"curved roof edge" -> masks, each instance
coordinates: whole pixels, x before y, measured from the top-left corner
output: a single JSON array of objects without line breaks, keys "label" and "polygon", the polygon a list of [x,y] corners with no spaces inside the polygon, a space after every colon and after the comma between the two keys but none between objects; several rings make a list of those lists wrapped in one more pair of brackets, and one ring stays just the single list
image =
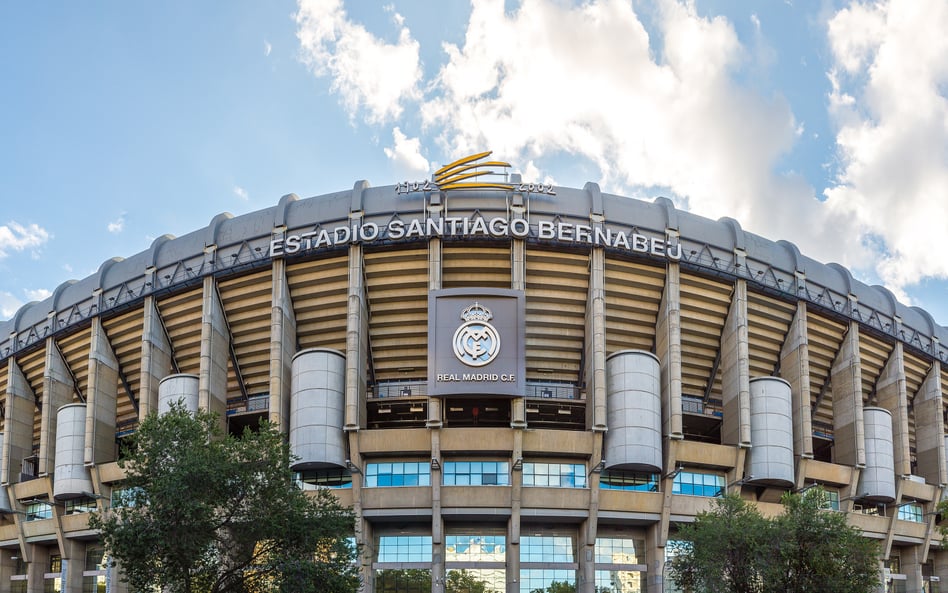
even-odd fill
[{"label": "curved roof edge", "polygon": [[[837,263],[824,264],[803,256],[793,242],[768,240],[743,230],[739,222],[727,217],[714,221],[676,208],[671,200],[662,196],[649,201],[600,192],[598,184],[589,181],[582,189],[556,187],[556,195],[531,197],[532,216],[568,217],[579,222],[600,214],[608,222],[663,236],[670,230],[677,231],[683,251],[694,257],[681,260],[714,274],[741,277],[791,298],[803,298],[815,305],[864,323],[948,362],[938,345],[948,343],[948,328],[938,325],[927,311],[899,303],[890,291],[880,286],[869,286],[856,280],[848,269]],[[66,328],[99,313],[93,293],[137,286],[136,298],[227,269],[224,261],[207,263],[206,249],[210,244],[226,252],[227,265],[261,265],[270,259],[266,249],[275,230],[298,224],[301,217],[315,218],[305,222],[313,227],[338,219],[341,210],[359,211],[371,204],[373,211],[364,213],[367,217],[418,214],[425,202],[412,195],[399,195],[394,185],[372,188],[366,180],[354,182],[352,189],[303,199],[292,193],[282,196],[276,205],[235,217],[227,212],[215,215],[207,226],[180,237],[161,235],[144,251],[125,259],[118,257],[104,261],[95,274],[83,280],[63,282],[46,300],[24,304],[8,321],[0,321],[0,360],[20,349],[27,334],[40,334],[51,315],[68,311]],[[448,196],[458,204],[479,204],[473,211],[506,211],[506,195],[500,191]],[[166,283],[153,286],[144,277],[159,266]]]}]

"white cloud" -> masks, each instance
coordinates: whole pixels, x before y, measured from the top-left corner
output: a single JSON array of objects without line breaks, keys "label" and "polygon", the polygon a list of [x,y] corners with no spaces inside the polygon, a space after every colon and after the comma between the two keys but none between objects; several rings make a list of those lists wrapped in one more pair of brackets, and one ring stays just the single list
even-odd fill
[{"label": "white cloud", "polygon": [[414,179],[426,177],[430,169],[430,163],[421,153],[421,144],[418,138],[409,138],[396,126],[393,130],[394,147],[387,147],[383,149],[386,156],[393,162],[400,177],[404,177],[408,179]]},{"label": "white cloud", "polygon": [[13,317],[17,310],[24,304],[21,300],[16,298],[13,294],[4,291],[0,291],[0,320],[7,320]]},{"label": "white cloud", "polygon": [[29,248],[36,248],[41,246],[49,240],[50,236],[49,232],[34,223],[25,226],[13,221],[1,226],[0,227],[0,258],[7,257],[11,251],[19,252]]},{"label": "white cloud", "polygon": [[115,221],[109,222],[107,226],[108,232],[115,234],[120,233],[124,230],[125,220],[125,213],[123,212]]},{"label": "white cloud", "polygon": [[945,157],[948,140],[948,101],[945,90],[948,80],[948,5],[940,0],[895,0],[872,4],[854,3],[835,14],[827,26],[835,67],[828,74],[833,87],[830,97],[830,113],[837,127],[837,158],[841,166],[834,186],[826,190],[827,206],[838,215],[852,218],[864,236],[883,242],[875,267],[880,276],[893,291],[904,296],[903,289],[925,277],[948,277],[948,260],[935,247],[948,233],[948,162]]},{"label": "white cloud", "polygon": [[233,190],[234,195],[238,197],[242,201],[248,201],[249,197],[247,190],[239,186],[234,185]]},{"label": "white cloud", "polygon": [[268,41],[264,40],[264,55],[265,57],[269,57],[271,55],[272,51],[272,44]]},{"label": "white cloud", "polygon": [[52,291],[45,289],[25,289],[24,293],[26,297],[29,301],[41,301],[47,298],[52,295]]},{"label": "white cloud", "polygon": [[827,221],[811,186],[797,176],[773,174],[778,159],[793,147],[801,127],[782,97],[764,97],[734,81],[741,69],[756,66],[727,19],[699,17],[692,2],[659,1],[652,38],[631,3],[619,0],[588,1],[577,6],[549,0],[525,0],[517,11],[507,12],[503,0],[474,1],[463,45],[444,45],[448,60],[431,87],[431,98],[420,107],[427,129],[437,132],[444,150],[455,157],[492,147],[496,157],[514,162],[533,161],[542,168],[542,157],[561,154],[587,159],[596,164],[604,189],[667,188],[682,206],[710,218],[729,216],[739,220],[744,228],[770,237],[794,240],[811,257],[831,256],[843,248],[837,233],[827,242],[824,231],[828,225],[845,225],[845,220]]},{"label": "white cloud", "polygon": [[418,42],[412,38],[402,16],[393,12],[392,21],[398,29],[397,43],[387,43],[368,32],[365,28],[350,21],[340,0],[299,0],[299,9],[295,17],[298,26],[297,35],[301,45],[301,59],[318,76],[331,76],[332,90],[339,94],[346,109],[353,118],[363,108],[366,112],[366,119],[371,123],[381,123],[398,117],[403,111],[402,101],[420,99],[418,85],[422,75]]}]

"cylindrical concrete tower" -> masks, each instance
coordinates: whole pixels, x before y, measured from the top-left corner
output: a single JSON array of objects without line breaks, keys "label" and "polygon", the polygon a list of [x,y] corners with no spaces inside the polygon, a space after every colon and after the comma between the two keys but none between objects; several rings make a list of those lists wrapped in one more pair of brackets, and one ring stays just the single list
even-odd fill
[{"label": "cylindrical concrete tower", "polygon": [[289,439],[291,452],[299,458],[293,466],[293,470],[300,470],[334,466],[345,467],[347,446],[343,429],[345,402],[345,356],[336,350],[316,348],[301,351],[294,356],[292,363]]},{"label": "cylindrical concrete tower", "polygon": [[59,408],[57,415],[55,454],[55,470],[53,484],[54,498],[58,500],[76,498],[93,491],[90,473],[84,464],[85,428],[86,404],[68,404]]},{"label": "cylindrical concrete tower", "polygon": [[606,360],[607,388],[607,421],[608,431],[605,436],[603,455],[606,469],[619,469],[653,473],[661,471],[662,463],[660,367],[659,359],[649,352],[636,350],[614,352]]},{"label": "cylindrical concrete tower", "polygon": [[174,374],[164,377],[159,383],[158,406],[159,416],[169,411],[172,403],[181,400],[187,410],[193,413],[198,410],[199,394],[199,379],[197,375],[189,374]]},{"label": "cylindrical concrete tower", "polygon": [[896,492],[895,481],[893,433],[891,414],[888,410],[876,407],[867,407],[863,409],[866,457],[866,466],[860,474],[857,496],[871,503],[888,503],[894,501]]},{"label": "cylindrical concrete tower", "polygon": [[746,474],[750,482],[782,487],[792,487],[794,483],[794,462],[791,388],[789,382],[776,377],[759,377],[750,380],[751,441],[752,447],[748,453]]}]

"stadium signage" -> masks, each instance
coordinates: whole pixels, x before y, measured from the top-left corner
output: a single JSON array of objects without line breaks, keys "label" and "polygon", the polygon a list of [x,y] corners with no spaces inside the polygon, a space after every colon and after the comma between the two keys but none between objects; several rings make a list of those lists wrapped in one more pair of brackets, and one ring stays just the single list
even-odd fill
[{"label": "stadium signage", "polygon": [[354,243],[368,243],[441,237],[456,238],[530,238],[589,246],[600,246],[666,258],[677,262],[681,257],[681,244],[637,233],[555,220],[539,220],[531,225],[526,219],[489,218],[476,215],[471,217],[433,217],[404,220],[394,219],[384,226],[371,222],[320,229],[273,239],[270,243],[270,256],[275,257],[311,252]]},{"label": "stadium signage", "polygon": [[502,289],[443,289],[429,292],[429,360],[428,394],[435,396],[484,394],[517,396],[523,394],[525,382],[525,353],[524,295],[522,291]]}]

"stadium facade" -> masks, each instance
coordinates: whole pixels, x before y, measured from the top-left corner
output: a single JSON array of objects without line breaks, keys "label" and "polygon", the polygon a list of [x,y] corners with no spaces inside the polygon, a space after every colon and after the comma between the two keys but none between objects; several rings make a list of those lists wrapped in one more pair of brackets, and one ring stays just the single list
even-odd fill
[{"label": "stadium facade", "polygon": [[304,199],[288,194],[272,207],[237,217],[218,215],[207,227],[178,238],[161,236],[143,253],[107,261],[89,278],[63,284],[44,302],[27,304],[0,328],[0,396],[4,406],[0,458],[0,591],[125,591],[88,524],[88,510],[107,508],[121,491],[120,445],[144,415],[179,397],[220,414],[232,432],[268,417],[288,434],[304,488],[329,487],[357,513],[365,591],[446,591],[461,578],[478,579],[495,591],[527,592],[565,581],[582,591],[665,592],[665,552],[677,529],[724,491],[738,492],[768,514],[779,513],[782,494],[820,483],[830,495],[829,505],[881,545],[880,577],[890,591],[937,591],[948,567],[933,511],[947,483],[944,428],[947,331],[922,310],[901,305],[885,288],[861,284],[843,267],[807,259],[790,241],[773,242],[746,232],[732,219],[713,221],[678,210],[665,198],[646,201],[602,193],[594,182],[577,189],[522,182],[515,174],[487,184],[482,174],[504,166],[476,156],[429,180],[374,188],[360,181],[350,190]]}]

